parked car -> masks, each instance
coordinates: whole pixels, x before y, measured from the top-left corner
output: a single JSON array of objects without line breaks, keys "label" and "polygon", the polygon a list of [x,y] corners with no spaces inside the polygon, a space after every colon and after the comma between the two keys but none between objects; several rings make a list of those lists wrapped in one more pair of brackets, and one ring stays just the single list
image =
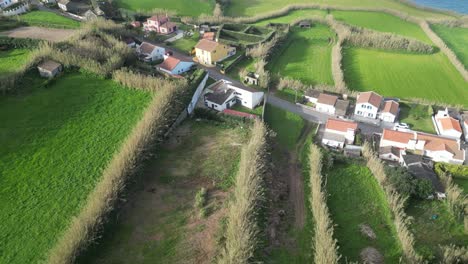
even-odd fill
[{"label": "parked car", "polygon": [[401,131],[406,131],[410,130],[410,128],[408,124],[404,123],[397,123],[396,125],[395,123],[394,130]]}]

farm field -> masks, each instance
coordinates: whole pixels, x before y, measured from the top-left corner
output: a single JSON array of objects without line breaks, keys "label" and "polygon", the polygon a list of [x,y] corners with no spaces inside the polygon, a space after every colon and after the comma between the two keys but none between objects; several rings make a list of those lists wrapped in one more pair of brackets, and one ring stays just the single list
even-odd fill
[{"label": "farm field", "polygon": [[58,28],[67,28],[74,29],[80,27],[80,22],[59,15],[51,12],[43,11],[33,11],[20,16],[19,15],[19,20],[27,23],[31,26],[47,27]]},{"label": "farm field", "polygon": [[320,24],[315,24],[311,29],[306,29],[294,28],[291,33],[290,37],[278,53],[274,55],[268,66],[273,74],[277,74],[282,77],[286,77],[299,80],[306,84],[324,84],[333,85],[333,79],[331,69],[331,52],[334,38],[334,34],[328,26]]},{"label": "farm field", "polygon": [[167,9],[173,11],[178,15],[183,16],[198,16],[202,14],[206,14],[211,15],[213,12],[215,1],[213,0],[156,0],[158,1],[150,0],[117,0],[115,2],[119,8],[123,8],[135,11],[141,10],[150,11],[154,9]]},{"label": "farm field", "polygon": [[[226,201],[236,173],[242,146],[250,135],[247,128],[231,127],[203,120],[198,122],[190,121],[183,123],[167,141],[156,151],[157,155],[147,162],[136,185],[132,189],[126,203],[119,212],[119,217],[111,222],[99,243],[83,256],[77,263],[133,263],[136,258],[141,263],[178,263],[189,258],[194,263],[209,263],[215,254],[217,237],[221,237],[220,228],[226,213]],[[200,209],[194,206],[196,194],[202,187],[207,189],[207,199],[204,206],[205,216],[200,216]]]},{"label": "farm field", "polygon": [[[327,202],[335,228],[335,236],[338,241],[339,251],[347,261],[363,261],[360,257],[361,251],[368,247],[372,247],[378,250],[384,258],[385,263],[397,263],[402,254],[402,250],[396,237],[396,232],[388,205],[384,193],[367,167],[355,162],[343,164],[334,164],[332,168],[327,171],[327,190],[329,195]],[[375,239],[372,239],[361,233],[361,224],[370,227],[375,234]]]},{"label": "farm field", "polygon": [[367,91],[372,90],[385,96],[399,97],[408,99],[413,98],[420,98],[438,102],[456,105],[468,105],[466,99],[468,95],[467,83],[460,74],[449,61],[441,52],[429,55],[403,53],[389,52],[378,50],[358,48],[345,48],[343,51],[343,64],[345,75],[345,79],[350,89],[360,91]]},{"label": "farm field", "polygon": [[449,213],[446,206],[443,202],[433,201],[411,200],[406,211],[408,215],[415,218],[411,227],[416,240],[416,250],[426,257],[430,257],[432,256],[439,260],[442,257],[443,253],[440,249],[439,245],[443,245],[447,246],[453,244],[460,246],[466,246],[468,243],[468,235],[464,233],[463,222],[457,222]]},{"label": "farm field", "polygon": [[460,61],[464,64],[465,68],[468,68],[468,28],[449,27],[436,24],[431,25],[431,27],[436,33],[440,37],[442,38],[449,48],[451,48],[457,56]]},{"label": "farm field", "polygon": [[102,171],[141,116],[151,97],[150,93],[136,91],[124,88],[109,80],[105,80],[78,73],[69,73],[44,86],[45,81],[34,74],[25,76],[23,82],[27,85],[16,95],[0,97],[0,170],[2,174],[0,181],[0,219],[1,263],[39,263],[54,245],[61,234],[68,226],[73,216],[78,214],[88,195],[100,178]]},{"label": "farm field", "polygon": [[384,8],[395,9],[393,10],[401,11],[416,16],[420,17],[443,18],[447,18],[451,16],[443,13],[425,11],[402,3],[394,0],[260,0],[256,1],[246,0],[231,1],[225,14],[232,16],[251,16],[264,13],[276,11],[288,5],[295,4],[317,4],[333,6],[348,7]]},{"label": "farm field", "polygon": [[11,49],[13,50],[0,51],[0,78],[6,75],[15,71],[25,64],[28,59],[30,52],[29,50],[25,49]]},{"label": "farm field", "polygon": [[401,35],[407,37],[411,37],[429,44],[432,44],[432,42],[422,29],[418,25],[388,14],[379,12],[353,11],[332,11],[332,15],[333,15],[335,19],[343,21],[348,24],[352,25],[382,32],[386,32]]},{"label": "farm field", "polygon": [[328,13],[324,10],[316,9],[308,9],[304,10],[297,10],[289,12],[287,15],[268,19],[262,20],[254,24],[261,26],[265,26],[269,24],[270,23],[286,23],[288,24],[292,22],[297,19],[310,17],[312,16],[316,16],[324,18],[327,14]]},{"label": "farm field", "polygon": [[399,119],[401,123],[405,123],[409,125],[412,130],[415,130],[429,133],[436,134],[436,132],[432,120],[432,116],[433,112],[431,107],[426,105],[406,103],[400,102],[400,110]]}]

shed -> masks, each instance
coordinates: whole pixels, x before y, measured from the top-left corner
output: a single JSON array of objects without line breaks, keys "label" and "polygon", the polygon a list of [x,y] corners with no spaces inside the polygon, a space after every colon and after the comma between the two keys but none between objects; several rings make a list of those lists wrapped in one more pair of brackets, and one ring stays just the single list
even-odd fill
[{"label": "shed", "polygon": [[252,85],[258,85],[259,79],[259,75],[252,72],[250,72],[245,76],[244,81],[244,83]]},{"label": "shed", "polygon": [[55,76],[63,70],[62,65],[59,63],[51,60],[47,60],[47,61],[42,62],[38,67],[39,72],[42,77],[51,78],[55,77]]},{"label": "shed", "polygon": [[306,20],[302,20],[304,21],[300,21],[298,25],[300,28],[310,28],[311,26],[311,22]]}]

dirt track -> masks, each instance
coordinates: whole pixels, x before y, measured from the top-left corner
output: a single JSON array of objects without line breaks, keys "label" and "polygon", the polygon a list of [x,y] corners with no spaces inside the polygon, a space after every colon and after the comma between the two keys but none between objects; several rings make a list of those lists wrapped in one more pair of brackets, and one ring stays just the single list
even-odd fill
[{"label": "dirt track", "polygon": [[72,36],[76,31],[72,29],[56,29],[37,27],[21,27],[8,31],[0,32],[0,36],[1,35],[7,36],[13,38],[24,38],[39,39],[46,40],[54,42],[58,42],[66,40]]}]

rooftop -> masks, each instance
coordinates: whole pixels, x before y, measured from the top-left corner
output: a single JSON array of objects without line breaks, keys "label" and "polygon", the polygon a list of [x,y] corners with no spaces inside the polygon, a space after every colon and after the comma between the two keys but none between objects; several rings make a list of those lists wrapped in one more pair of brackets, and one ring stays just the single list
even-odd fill
[{"label": "rooftop", "polygon": [[398,114],[399,104],[396,102],[392,100],[390,100],[385,102],[384,107],[382,111],[384,113],[390,113],[394,115],[396,115]]},{"label": "rooftop", "polygon": [[57,62],[51,60],[47,60],[45,61],[39,65],[37,66],[40,68],[48,71],[52,71],[56,69],[61,66],[61,64]]},{"label": "rooftop", "polygon": [[219,43],[216,42],[211,40],[205,39],[201,39],[195,47],[196,49],[200,49],[209,52],[211,52],[215,50],[219,44]]},{"label": "rooftop", "polygon": [[326,126],[326,130],[328,130],[328,129],[342,132],[346,132],[351,129],[352,130],[356,130],[359,124],[353,121],[348,121],[339,119],[335,119],[329,118],[327,121]]},{"label": "rooftop", "polygon": [[181,61],[178,59],[172,56],[168,56],[159,66],[161,68],[168,71],[172,71]]},{"label": "rooftop", "polygon": [[441,129],[445,131],[450,130],[455,130],[461,133],[462,131],[461,125],[460,124],[458,120],[453,118],[454,117],[447,116],[449,117],[436,117],[437,121],[440,123]]},{"label": "rooftop", "polygon": [[357,102],[355,103],[359,104],[364,103],[368,103],[378,108],[380,107],[382,100],[382,96],[372,91],[368,92],[363,92],[358,95]]},{"label": "rooftop", "polygon": [[338,97],[334,95],[324,94],[326,93],[321,93],[318,98],[318,99],[317,103],[321,103],[322,104],[334,106],[335,105],[337,100],[338,100]]}]

